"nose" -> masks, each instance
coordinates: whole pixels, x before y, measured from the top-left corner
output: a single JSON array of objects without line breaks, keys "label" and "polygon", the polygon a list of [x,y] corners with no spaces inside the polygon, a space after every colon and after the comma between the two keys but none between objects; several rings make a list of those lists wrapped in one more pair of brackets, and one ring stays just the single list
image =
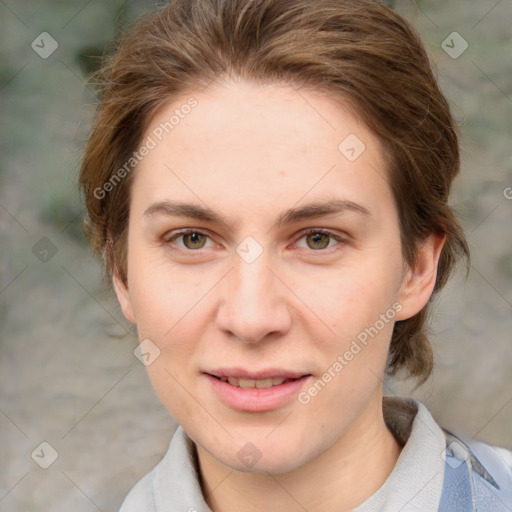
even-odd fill
[{"label": "nose", "polygon": [[269,259],[264,251],[255,261],[248,262],[238,255],[234,253],[234,267],[225,277],[221,290],[222,295],[216,318],[218,328],[228,335],[242,342],[253,344],[269,339],[274,339],[285,334],[291,327],[290,305],[288,299],[291,292],[279,277],[277,272],[269,267]]}]

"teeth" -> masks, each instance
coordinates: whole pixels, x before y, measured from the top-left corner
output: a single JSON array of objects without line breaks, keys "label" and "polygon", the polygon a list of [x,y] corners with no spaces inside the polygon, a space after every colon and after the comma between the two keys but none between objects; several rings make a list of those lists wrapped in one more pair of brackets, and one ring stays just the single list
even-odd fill
[{"label": "teeth", "polygon": [[283,382],[279,382],[275,384],[274,384],[273,379],[261,379],[263,380],[259,380],[255,381],[255,387],[259,389],[264,389],[269,388],[275,385],[281,384]]},{"label": "teeth", "polygon": [[252,388],[265,389],[282,384],[289,379],[284,378],[264,379],[256,380],[243,378],[229,377],[221,377],[220,380],[224,382],[229,382],[229,384],[235,387],[248,388]]}]

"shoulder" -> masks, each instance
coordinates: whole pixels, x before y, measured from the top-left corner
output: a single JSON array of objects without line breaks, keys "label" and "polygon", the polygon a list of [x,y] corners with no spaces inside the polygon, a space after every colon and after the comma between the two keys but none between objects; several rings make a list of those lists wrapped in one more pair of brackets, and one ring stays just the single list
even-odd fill
[{"label": "shoulder", "polygon": [[492,510],[496,512],[509,511],[508,505],[512,503],[512,451],[472,439],[465,439],[444,430],[446,439],[445,462],[445,475],[441,502],[448,511],[448,503],[453,506],[456,502],[460,506],[462,501],[467,501],[467,507],[462,510]]},{"label": "shoulder", "polygon": [[493,447],[496,452],[502,459],[507,466],[512,472],[512,451],[501,447],[497,447],[495,446]]},{"label": "shoulder", "polygon": [[130,491],[123,502],[119,512],[138,512],[142,511],[149,512],[156,512],[156,507],[154,502],[152,489],[153,485],[153,481],[155,474],[155,468],[136,483],[136,484]]},{"label": "shoulder", "polygon": [[174,512],[195,509],[199,511],[210,511],[203,498],[199,477],[195,444],[179,425],[172,438],[167,452],[159,463],[135,485],[126,497],[119,512]]},{"label": "shoulder", "polygon": [[397,488],[392,488],[392,495],[398,495],[406,487],[415,491],[415,485],[425,483],[420,479],[427,478],[424,488],[425,492],[418,491],[417,497],[424,500],[419,508],[417,503],[411,509],[434,510],[432,505],[425,506],[426,499],[437,499],[439,506],[435,509],[444,512],[450,511],[471,512],[477,511],[511,512],[512,496],[512,451],[463,436],[456,435],[440,427],[424,405],[413,399],[401,397],[385,397],[384,406],[384,415],[389,428],[403,447],[402,453],[388,481],[387,489],[398,480]]}]

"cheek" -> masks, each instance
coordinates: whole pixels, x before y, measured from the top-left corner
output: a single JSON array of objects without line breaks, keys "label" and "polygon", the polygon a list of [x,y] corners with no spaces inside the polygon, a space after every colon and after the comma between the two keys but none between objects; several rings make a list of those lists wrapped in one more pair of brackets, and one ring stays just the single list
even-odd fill
[{"label": "cheek", "polygon": [[314,287],[309,280],[303,282],[300,292],[301,296],[307,297],[307,304],[329,329],[318,327],[312,330],[309,334],[324,372],[321,378],[327,388],[320,399],[314,399],[320,411],[322,402],[324,407],[341,403],[357,408],[358,401],[373,392],[380,383],[385,367],[396,314],[400,306],[397,301],[400,278],[400,265],[395,266],[395,271],[391,271],[392,267],[381,261],[375,263],[368,260],[360,265],[354,265],[339,272],[335,278],[320,280]]},{"label": "cheek", "polygon": [[[326,430],[342,428],[355,420],[378,388],[382,384],[396,312],[396,303],[393,283],[386,278],[379,280],[369,272],[356,273],[355,269],[347,277],[336,282],[332,280],[324,283],[324,294],[310,288],[310,307],[332,331],[327,336],[319,334],[328,332],[324,328],[311,331],[310,336],[313,344],[309,348],[315,355],[322,372],[312,386],[303,393],[300,403],[305,405],[310,417],[323,417]],[[343,411],[340,415],[326,415],[325,411],[338,411],[341,407]]]},{"label": "cheek", "polygon": [[399,290],[400,276],[397,268],[393,272],[389,265],[380,265],[374,262],[368,261],[359,265],[349,266],[324,276],[318,276],[314,279],[307,279],[301,278],[296,281],[296,292],[299,297],[304,297],[304,302],[331,331],[332,335],[345,340],[349,337],[355,337],[363,330],[374,325],[384,313],[387,317],[386,326],[394,315],[393,305],[397,299]]},{"label": "cheek", "polygon": [[166,355],[162,353],[162,356],[155,360],[151,365],[147,367],[147,372],[153,388],[161,403],[172,417],[178,421],[181,425],[198,424],[204,423],[204,416],[205,412],[197,401],[191,398],[197,395],[185,373],[187,362],[185,359],[171,363]]},{"label": "cheek", "polygon": [[159,352],[159,357],[146,369],[157,393],[169,410],[178,402],[185,411],[188,403],[186,396],[182,397],[182,388],[179,383],[185,383],[189,377],[188,373],[194,366],[209,317],[206,308],[208,304],[208,292],[217,279],[215,275],[200,276],[197,271],[178,269],[141,251],[137,254],[133,251],[129,279],[133,308],[140,340],[149,339],[155,344]]},{"label": "cheek", "polygon": [[135,307],[139,340],[149,338],[157,347],[158,355],[152,363],[146,368],[153,387],[160,400],[171,415],[175,418],[187,418],[191,421],[201,416],[201,411],[190,395],[193,390],[192,376],[196,370],[197,365],[196,360],[200,351],[200,345],[206,314],[200,301],[201,296],[205,293],[176,282],[167,281],[161,276],[154,281],[146,281],[136,294]]},{"label": "cheek", "polygon": [[160,256],[156,257],[152,251],[134,250],[129,259],[129,268],[128,275],[134,313],[141,336],[159,339],[171,337],[176,326],[183,322],[187,322],[190,314],[200,302],[214,276],[203,277],[194,272],[174,267],[168,262],[163,261]]}]

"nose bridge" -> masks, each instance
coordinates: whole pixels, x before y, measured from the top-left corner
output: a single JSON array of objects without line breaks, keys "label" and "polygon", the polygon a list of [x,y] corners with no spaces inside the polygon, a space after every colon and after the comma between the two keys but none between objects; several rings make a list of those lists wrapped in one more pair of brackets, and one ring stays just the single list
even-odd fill
[{"label": "nose bridge", "polygon": [[[265,254],[250,262],[246,261],[242,258],[235,264],[233,284],[234,288],[230,292],[247,300],[252,304],[258,299],[265,298],[272,300],[272,292],[274,291],[273,274],[269,269],[269,261]],[[263,306],[266,301],[259,301],[259,305]],[[255,300],[250,300],[253,296]]]},{"label": "nose bridge", "polygon": [[271,265],[269,255],[265,250],[260,250],[248,240],[247,244],[241,243],[237,248],[237,253],[234,257],[234,267],[227,277],[224,289],[224,296],[218,314],[218,322],[220,328],[231,333],[241,340],[248,342],[256,342],[262,339],[270,332],[283,332],[290,327],[290,317],[286,299],[285,287],[270,269]]}]

